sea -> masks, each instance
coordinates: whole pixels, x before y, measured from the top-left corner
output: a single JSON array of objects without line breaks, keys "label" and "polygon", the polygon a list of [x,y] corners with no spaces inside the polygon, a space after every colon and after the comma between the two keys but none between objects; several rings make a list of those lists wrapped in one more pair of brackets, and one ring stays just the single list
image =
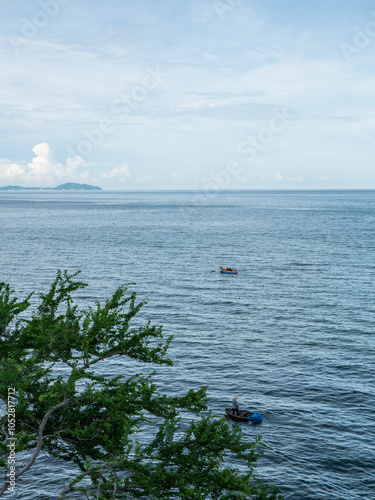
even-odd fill
[{"label": "sea", "polygon": [[[220,418],[236,394],[241,408],[260,412],[264,418],[261,424],[239,424],[245,440],[253,440],[260,434],[266,447],[257,467],[258,476],[267,483],[278,485],[285,500],[375,500],[375,191],[223,191],[200,194],[179,191],[153,192],[98,191],[62,192],[0,192],[1,211],[0,280],[9,283],[20,298],[35,290],[34,300],[50,286],[58,270],[81,271],[80,279],[89,285],[77,299],[82,307],[106,300],[119,285],[127,283],[146,304],[139,314],[139,321],[163,325],[164,335],[175,335],[168,354],[176,364],[172,367],[160,367],[155,376],[160,390],[169,394],[179,394],[208,385],[209,409]],[[73,471],[69,464],[51,460],[43,452],[33,467],[17,482],[16,493],[5,493],[6,499],[49,500],[57,497]],[[135,365],[114,359],[105,366],[110,376],[131,373]],[[239,271],[236,276],[220,274],[218,266],[231,266]]]}]

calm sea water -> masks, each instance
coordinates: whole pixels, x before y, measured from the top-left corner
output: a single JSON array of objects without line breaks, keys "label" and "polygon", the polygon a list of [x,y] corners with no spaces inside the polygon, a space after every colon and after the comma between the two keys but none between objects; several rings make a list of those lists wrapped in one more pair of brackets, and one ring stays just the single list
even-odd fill
[{"label": "calm sea water", "polygon": [[[34,289],[45,290],[54,278],[57,269],[82,270],[81,279],[91,285],[80,296],[85,303],[105,299],[119,284],[136,281],[139,298],[149,302],[142,311],[142,319],[164,324],[165,333],[176,335],[169,353],[177,365],[159,370],[157,376],[161,390],[177,394],[209,383],[210,408],[219,416],[237,393],[241,407],[259,411],[265,418],[261,425],[242,424],[243,435],[250,440],[260,433],[268,447],[259,463],[258,472],[268,482],[278,484],[286,500],[347,500],[375,498],[375,348],[374,325],[375,293],[375,192],[265,192],[248,192],[211,193],[199,204],[189,192],[94,192],[64,193],[30,192],[0,194],[1,244],[1,281],[9,282],[21,296]],[[68,465],[50,461],[42,455],[33,471],[18,481],[18,495],[9,497],[32,500],[54,498],[70,469]],[[225,276],[218,272],[218,265],[228,265],[239,269],[239,276]],[[133,369],[113,360],[109,370],[113,375]]]}]

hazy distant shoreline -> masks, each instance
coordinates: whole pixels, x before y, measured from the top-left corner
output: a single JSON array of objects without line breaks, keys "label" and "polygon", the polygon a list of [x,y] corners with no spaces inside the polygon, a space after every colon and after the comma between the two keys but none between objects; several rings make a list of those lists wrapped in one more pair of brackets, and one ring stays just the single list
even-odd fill
[{"label": "hazy distant shoreline", "polygon": [[40,187],[27,187],[8,185],[9,186],[0,187],[0,191],[26,191],[24,190],[50,191],[59,190],[57,191],[66,190],[86,190],[90,191],[95,190],[103,190],[99,187],[86,184],[70,183],[65,183],[53,188],[49,187],[44,188]]}]

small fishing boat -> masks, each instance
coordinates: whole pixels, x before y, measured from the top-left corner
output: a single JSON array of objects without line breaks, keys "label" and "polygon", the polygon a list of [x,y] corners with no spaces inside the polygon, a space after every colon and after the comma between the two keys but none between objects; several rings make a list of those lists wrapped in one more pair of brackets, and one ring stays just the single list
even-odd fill
[{"label": "small fishing boat", "polygon": [[226,274],[238,274],[238,271],[229,267],[223,267],[219,266],[220,272]]},{"label": "small fishing boat", "polygon": [[250,422],[248,421],[250,421],[254,423],[260,423],[263,419],[263,418],[259,413],[251,412],[244,410],[239,410],[239,416],[232,413],[233,410],[230,408],[225,408],[225,412],[228,417],[236,421]]}]

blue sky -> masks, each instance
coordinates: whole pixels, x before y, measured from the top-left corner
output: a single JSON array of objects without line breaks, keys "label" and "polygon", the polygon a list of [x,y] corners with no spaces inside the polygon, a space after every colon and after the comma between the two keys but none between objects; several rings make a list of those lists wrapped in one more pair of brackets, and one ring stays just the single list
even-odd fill
[{"label": "blue sky", "polygon": [[50,186],[69,181],[96,184],[108,189],[193,189],[246,188],[250,189],[375,188],[374,154],[375,150],[375,0],[172,0],[0,0],[1,31],[0,36],[0,185]]}]

